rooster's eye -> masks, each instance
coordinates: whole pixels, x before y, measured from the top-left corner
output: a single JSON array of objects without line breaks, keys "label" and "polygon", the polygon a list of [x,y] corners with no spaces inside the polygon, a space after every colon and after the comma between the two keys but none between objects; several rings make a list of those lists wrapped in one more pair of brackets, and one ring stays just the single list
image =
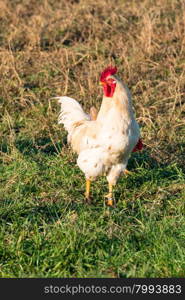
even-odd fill
[{"label": "rooster's eye", "polygon": [[115,84],[117,82],[113,79],[111,78],[107,80],[107,83],[110,84]]}]

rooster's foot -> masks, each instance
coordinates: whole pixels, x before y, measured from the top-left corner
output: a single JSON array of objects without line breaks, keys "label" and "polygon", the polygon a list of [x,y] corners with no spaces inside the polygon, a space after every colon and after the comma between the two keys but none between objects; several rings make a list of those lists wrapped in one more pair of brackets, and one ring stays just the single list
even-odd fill
[{"label": "rooster's foot", "polygon": [[122,172],[126,175],[132,175],[134,173],[126,169]]},{"label": "rooster's foot", "polygon": [[89,195],[88,198],[86,195],[84,201],[85,203],[90,205],[92,203],[92,199]]},{"label": "rooster's foot", "polygon": [[107,206],[111,207],[115,207],[116,206],[115,199],[111,196],[109,194],[104,197],[106,197],[106,201],[105,202]]},{"label": "rooster's foot", "polygon": [[107,206],[114,207],[115,206],[114,201],[113,199],[107,199],[106,204]]}]

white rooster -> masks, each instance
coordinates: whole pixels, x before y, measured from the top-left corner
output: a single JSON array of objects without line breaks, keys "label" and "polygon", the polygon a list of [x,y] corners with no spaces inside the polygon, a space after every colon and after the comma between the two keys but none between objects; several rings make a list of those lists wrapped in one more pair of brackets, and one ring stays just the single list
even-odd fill
[{"label": "white rooster", "polygon": [[99,111],[96,117],[92,118],[84,112],[80,104],[75,100],[66,96],[62,97],[57,97],[61,105],[61,109],[58,120],[59,124],[63,124],[68,133],[68,141],[71,145],[74,152],[78,154],[77,164],[85,175],[86,179],[86,189],[85,196],[87,201],[90,202],[90,185],[91,181],[96,179],[98,175],[106,174],[109,187],[109,192],[107,196],[107,205],[112,206],[114,205],[113,194],[113,186],[115,186],[120,175],[126,168],[130,154],[136,148],[139,142],[139,148],[141,144],[139,127],[135,119],[132,107],[131,95],[126,85],[114,74],[118,71],[116,67],[107,67],[101,74],[100,81],[103,86],[103,100]]}]

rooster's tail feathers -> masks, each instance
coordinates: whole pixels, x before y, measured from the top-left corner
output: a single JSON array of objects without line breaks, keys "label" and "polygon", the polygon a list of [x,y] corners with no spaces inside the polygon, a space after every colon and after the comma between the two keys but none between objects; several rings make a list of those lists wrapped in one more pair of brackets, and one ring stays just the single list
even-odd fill
[{"label": "rooster's tail feathers", "polygon": [[81,106],[75,99],[65,96],[61,97],[57,97],[58,101],[61,105],[61,109],[58,120],[58,123],[64,125],[64,127],[68,132],[69,133],[73,127],[74,123],[85,120],[90,120],[89,116],[84,112]]}]

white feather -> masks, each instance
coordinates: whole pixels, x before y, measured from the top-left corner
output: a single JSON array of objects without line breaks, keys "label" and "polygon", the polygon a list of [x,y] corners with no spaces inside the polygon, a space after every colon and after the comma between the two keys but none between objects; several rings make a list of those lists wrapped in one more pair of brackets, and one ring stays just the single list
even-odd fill
[{"label": "white feather", "polygon": [[[80,169],[82,170],[86,177],[92,180],[106,171],[108,183],[115,185],[117,180],[121,173],[126,167],[130,155],[139,138],[139,128],[134,116],[130,94],[127,88],[117,80],[117,86],[113,98],[104,98],[96,121],[91,121],[89,116],[83,110],[80,104],[74,99],[67,97],[58,97],[61,107],[61,111],[59,117],[59,123],[62,123],[68,132],[68,139],[74,151],[78,153],[77,163]],[[81,121],[79,124],[75,123]]]},{"label": "white feather", "polygon": [[59,124],[63,124],[65,128],[68,132],[70,135],[70,133],[73,128],[73,124],[76,122],[84,120],[90,120],[90,118],[83,110],[81,106],[75,99],[65,96],[61,97],[57,97],[59,101],[58,101],[61,105],[61,110],[59,115],[58,122]]},{"label": "white feather", "polygon": [[77,163],[79,167],[86,176],[86,178],[90,179],[94,179],[98,176],[102,174],[104,171],[103,157],[104,153],[102,152],[102,148],[90,148],[92,149],[88,149],[81,151],[78,157],[77,162]]}]

